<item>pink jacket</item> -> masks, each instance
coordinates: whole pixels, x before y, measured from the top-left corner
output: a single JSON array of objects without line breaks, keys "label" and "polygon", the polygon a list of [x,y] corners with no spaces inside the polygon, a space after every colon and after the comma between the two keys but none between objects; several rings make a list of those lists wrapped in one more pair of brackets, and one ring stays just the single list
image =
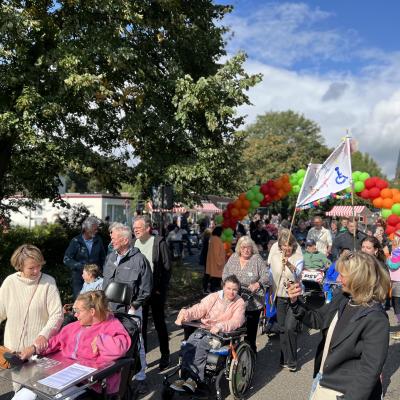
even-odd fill
[{"label": "pink jacket", "polygon": [[[77,321],[67,325],[56,335],[49,339],[49,345],[44,354],[50,354],[58,351],[55,358],[63,357],[75,360],[91,366],[101,365],[107,362],[113,361],[125,355],[131,344],[131,338],[119,320],[112,315],[110,315],[107,320],[87,327],[83,326]],[[107,393],[117,393],[120,383],[120,374],[113,374],[107,381]],[[95,353],[92,348],[92,342],[96,338],[97,351]]]},{"label": "pink jacket", "polygon": [[209,325],[210,327],[217,326],[221,331],[226,332],[232,331],[242,326],[245,321],[245,304],[243,300],[240,296],[237,296],[235,300],[227,304],[223,299],[223,290],[211,294],[202,299],[201,302],[193,306],[188,309],[184,310],[184,316],[186,321],[200,320],[205,325]]}]

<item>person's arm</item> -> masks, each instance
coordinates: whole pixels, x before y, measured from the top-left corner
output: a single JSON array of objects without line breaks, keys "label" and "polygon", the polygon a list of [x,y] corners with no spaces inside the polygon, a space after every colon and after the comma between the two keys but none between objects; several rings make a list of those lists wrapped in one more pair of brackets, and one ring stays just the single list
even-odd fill
[{"label": "person's arm", "polygon": [[77,270],[83,266],[84,265],[80,262],[76,261],[75,258],[80,248],[80,244],[76,238],[73,238],[64,254],[63,263],[72,270]]},{"label": "person's arm", "polygon": [[225,265],[223,269],[222,277],[222,281],[224,281],[228,276],[232,275],[231,269],[233,257],[235,257],[232,255],[228,260]]},{"label": "person's arm", "polygon": [[56,334],[59,330],[63,320],[63,310],[59,292],[55,283],[55,282],[51,284],[50,283],[44,305],[48,314],[48,320],[45,326],[43,327],[38,336],[42,336],[48,340],[52,336]]},{"label": "person's arm", "polygon": [[108,332],[102,333],[96,336],[92,342],[92,346],[93,354],[99,356],[102,361],[112,361],[117,359],[125,355],[129,348],[131,344],[131,338],[121,324],[112,323],[112,332]]},{"label": "person's arm", "polygon": [[183,322],[187,322],[195,320],[198,320],[205,317],[215,303],[217,299],[216,300],[216,296],[218,296],[218,293],[212,293],[201,300],[201,302],[196,304],[189,308],[185,310],[185,313]]},{"label": "person's arm", "polygon": [[152,278],[152,272],[149,263],[145,257],[141,255],[142,258],[140,263],[140,267],[141,271],[140,274],[141,276],[137,298],[132,302],[132,307],[136,310],[144,305],[151,295],[153,283]]},{"label": "person's arm", "polygon": [[10,298],[8,294],[7,285],[8,287],[7,282],[3,282],[3,283],[0,288],[0,323],[5,320],[7,319],[6,300]]},{"label": "person's arm", "polygon": [[360,363],[359,367],[354,375],[350,386],[346,388],[345,395],[338,398],[345,400],[364,400],[369,398],[372,392],[374,387],[379,379],[387,356],[389,343],[389,322],[386,316],[382,312],[382,317],[378,319],[370,319],[366,325],[363,331],[360,339],[363,345]]},{"label": "person's arm", "polygon": [[265,262],[259,255],[256,260],[256,267],[258,275],[258,282],[261,288],[265,289],[267,287],[272,285],[272,275],[269,268],[268,269]]}]

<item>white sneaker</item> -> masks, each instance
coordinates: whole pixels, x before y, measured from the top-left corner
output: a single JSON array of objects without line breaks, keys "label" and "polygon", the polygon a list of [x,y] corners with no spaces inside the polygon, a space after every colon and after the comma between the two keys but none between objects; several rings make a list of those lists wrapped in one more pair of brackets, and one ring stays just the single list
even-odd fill
[{"label": "white sneaker", "polygon": [[183,386],[185,383],[186,382],[182,379],[178,379],[170,385],[170,388],[175,391],[180,392],[185,392],[185,388],[184,390]]},{"label": "white sneaker", "polygon": [[183,385],[184,390],[188,391],[190,393],[195,393],[197,386],[196,382],[191,378],[189,378],[183,383],[182,387]]}]

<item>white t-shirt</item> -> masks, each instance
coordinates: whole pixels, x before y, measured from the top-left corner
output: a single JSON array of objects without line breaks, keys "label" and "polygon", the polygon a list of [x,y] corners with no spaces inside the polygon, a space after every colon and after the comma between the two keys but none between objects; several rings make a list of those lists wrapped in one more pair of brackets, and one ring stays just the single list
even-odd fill
[{"label": "white t-shirt", "polygon": [[152,272],[153,270],[153,254],[154,236],[150,236],[147,240],[147,241],[143,242],[139,239],[138,238],[135,242],[135,247],[139,249],[140,251],[146,258],[149,261]]}]

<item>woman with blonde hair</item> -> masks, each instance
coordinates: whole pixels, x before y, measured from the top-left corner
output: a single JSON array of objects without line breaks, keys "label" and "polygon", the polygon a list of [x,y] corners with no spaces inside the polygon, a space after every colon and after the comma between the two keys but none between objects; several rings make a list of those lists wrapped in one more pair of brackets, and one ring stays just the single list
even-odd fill
[{"label": "woman with blonde hair", "polygon": [[264,306],[264,300],[266,287],[270,286],[270,274],[264,261],[259,254],[258,249],[254,241],[249,236],[243,236],[238,240],[235,251],[224,266],[222,277],[224,279],[234,274],[238,279],[242,287],[247,289],[253,294],[247,303],[246,310],[246,318],[247,340],[256,354],[256,339],[259,320],[261,311]]},{"label": "woman with blonde hair", "polygon": [[45,350],[48,344],[48,339],[57,333],[63,320],[63,314],[61,300],[54,278],[41,272],[42,267],[45,263],[42,253],[37,247],[30,244],[23,244],[16,249],[11,258],[11,265],[15,268],[16,272],[8,276],[4,281],[0,289],[0,322],[6,320],[4,339],[4,345],[9,349],[15,352],[19,352],[28,345],[32,343],[40,350]]},{"label": "woman with blonde hair", "polygon": [[301,286],[297,283],[289,285],[288,292],[295,317],[311,328],[320,329],[323,336],[322,340],[318,347],[314,367],[314,380],[310,400],[334,400],[338,399],[353,400],[380,400],[382,396],[382,386],[380,377],[387,354],[389,341],[389,323],[387,315],[382,305],[385,300],[390,283],[387,272],[382,268],[376,257],[362,252],[349,252],[340,257],[337,263],[337,268],[342,287],[334,296],[331,302],[316,310],[309,309],[299,298],[302,292]]}]

